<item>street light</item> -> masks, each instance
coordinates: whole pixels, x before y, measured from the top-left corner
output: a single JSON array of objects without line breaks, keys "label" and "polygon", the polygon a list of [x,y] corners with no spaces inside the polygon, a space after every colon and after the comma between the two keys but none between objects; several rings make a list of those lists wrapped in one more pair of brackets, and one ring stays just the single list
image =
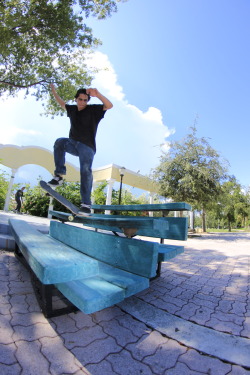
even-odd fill
[{"label": "street light", "polygon": [[125,167],[121,167],[119,170],[120,176],[120,183],[119,198],[118,203],[120,206],[121,202],[122,186],[122,184],[123,178],[125,174],[125,169],[126,169]]}]

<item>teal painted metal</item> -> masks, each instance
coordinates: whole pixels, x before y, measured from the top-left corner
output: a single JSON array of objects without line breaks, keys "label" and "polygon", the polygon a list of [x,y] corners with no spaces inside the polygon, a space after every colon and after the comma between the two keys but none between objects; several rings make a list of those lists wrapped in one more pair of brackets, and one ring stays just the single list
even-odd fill
[{"label": "teal painted metal", "polygon": [[[126,232],[124,229],[131,228],[137,229],[136,231],[136,235],[159,238],[179,240],[187,241],[188,227],[188,217],[154,217],[156,218],[148,217],[118,216],[114,215],[95,214],[89,217],[81,217],[77,216],[74,218],[74,222],[81,223],[86,226],[117,232]],[[68,221],[69,214],[67,213],[56,211],[49,211],[52,215],[64,221]]]},{"label": "teal painted metal", "polygon": [[83,312],[89,314],[111,306],[122,301],[125,298],[135,294],[149,287],[149,280],[146,278],[132,274],[105,264],[99,261],[100,272],[99,276],[89,278],[65,283],[56,284],[56,286],[63,295]]},{"label": "teal painted metal", "polygon": [[[156,230],[165,229],[163,228],[168,228],[168,225],[164,218],[140,217],[111,215],[98,214],[94,214],[88,217],[80,216],[75,216],[74,222],[81,223],[89,226],[99,228],[101,225],[107,229],[110,227],[123,228],[140,228],[145,229],[152,228]],[[50,214],[63,220],[68,221],[69,214],[63,212],[50,210]]]},{"label": "teal painted metal", "polygon": [[152,237],[158,238],[169,239],[185,241],[187,240],[188,230],[188,217],[165,217],[163,218],[154,218],[154,226],[146,228],[142,228],[138,230],[137,234],[141,236]]},{"label": "teal painted metal", "polygon": [[50,236],[96,259],[111,265],[113,266],[138,275],[150,278],[155,276],[158,258],[158,248],[159,244],[152,242],[136,240],[132,240],[127,238],[118,237],[73,226],[52,221],[50,225]]},{"label": "teal painted metal", "polygon": [[184,246],[168,245],[160,245],[159,248],[158,258],[159,262],[162,262],[167,261],[184,252]]},{"label": "teal painted metal", "polygon": [[[50,227],[50,236],[44,235],[22,220],[16,220],[10,219],[10,226],[16,241],[20,249],[31,268],[43,284],[54,284],[64,296],[84,313],[92,313],[113,305],[149,287],[149,278],[156,276],[157,261],[166,261],[184,250],[182,246],[172,246],[115,236],[52,221]],[[178,228],[180,228],[180,218],[149,218],[136,218],[133,223],[141,224],[141,228],[148,233],[148,229],[161,233],[165,230],[172,231],[171,227],[174,223],[173,219],[177,219],[179,223]],[[111,218],[120,224],[131,226],[131,218]]]},{"label": "teal painted metal", "polygon": [[33,271],[41,282],[44,284],[52,284],[97,275],[99,271],[98,264],[96,260],[69,247],[39,232],[23,220],[10,219],[9,222],[10,227],[16,242],[20,250]]},{"label": "teal painted metal", "polygon": [[122,301],[125,296],[124,289],[117,286],[108,282],[97,276],[96,277],[59,284],[56,284],[56,286],[62,294],[84,313],[89,314],[103,309],[111,306]]},{"label": "teal painted metal", "polygon": [[189,211],[192,209],[190,205],[184,202],[172,202],[174,203],[154,204],[150,204],[128,205],[92,205],[93,210],[102,210],[123,211]]},{"label": "teal painted metal", "polygon": [[135,294],[149,287],[149,279],[141,276],[130,273],[103,263],[99,261],[99,274],[101,278],[124,289],[125,293],[125,298]]}]

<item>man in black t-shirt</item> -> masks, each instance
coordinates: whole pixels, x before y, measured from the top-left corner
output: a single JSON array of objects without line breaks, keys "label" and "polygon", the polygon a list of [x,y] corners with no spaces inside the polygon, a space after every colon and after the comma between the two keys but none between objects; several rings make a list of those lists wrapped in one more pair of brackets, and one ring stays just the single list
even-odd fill
[{"label": "man in black t-shirt", "polygon": [[16,194],[15,195],[15,200],[17,204],[16,208],[15,209],[16,212],[19,213],[21,212],[21,208],[23,196],[23,192],[25,188],[25,187],[20,188],[22,189],[17,190]]},{"label": "man in black t-shirt", "polygon": [[[79,157],[80,165],[80,169],[81,185],[80,189],[82,201],[79,214],[86,216],[90,215],[91,211],[91,192],[93,179],[92,172],[92,165],[96,149],[96,134],[99,123],[104,116],[107,110],[112,108],[113,104],[95,88],[85,89],[79,89],[75,96],[76,105],[69,105],[64,102],[57,93],[53,84],[51,84],[51,90],[56,100],[61,107],[67,111],[67,116],[69,117],[71,126],[69,134],[69,138],[61,138],[57,139],[54,145],[54,150],[55,170],[53,179],[47,183],[54,187],[62,184],[63,180],[62,175],[66,175],[65,158],[66,152]],[[101,104],[88,105],[91,96],[96,97],[103,103]]]}]

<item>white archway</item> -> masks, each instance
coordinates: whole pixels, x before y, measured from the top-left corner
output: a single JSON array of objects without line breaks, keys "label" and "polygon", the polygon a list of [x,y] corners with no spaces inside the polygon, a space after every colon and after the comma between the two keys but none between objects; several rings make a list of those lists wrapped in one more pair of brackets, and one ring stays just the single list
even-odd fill
[{"label": "white archway", "polygon": [[[8,192],[6,197],[4,209],[6,211],[8,210],[10,197],[15,175],[18,169],[22,166],[29,164],[34,164],[42,166],[52,174],[54,173],[54,158],[52,152],[44,148],[36,146],[24,146],[20,147],[15,145],[6,145],[0,144],[0,155],[1,163],[12,170],[11,178],[9,184]],[[111,204],[112,188],[115,182],[120,182],[120,166],[113,164],[111,164],[106,166],[99,168],[93,170],[93,178],[94,184],[103,181],[108,181],[108,186],[106,204]],[[158,193],[158,186],[150,179],[140,174],[127,169],[125,169],[125,173],[123,179],[124,184],[149,192],[151,201],[154,194]],[[80,177],[80,170],[72,164],[67,162],[66,164],[67,172],[67,181],[74,182],[78,182]]]}]

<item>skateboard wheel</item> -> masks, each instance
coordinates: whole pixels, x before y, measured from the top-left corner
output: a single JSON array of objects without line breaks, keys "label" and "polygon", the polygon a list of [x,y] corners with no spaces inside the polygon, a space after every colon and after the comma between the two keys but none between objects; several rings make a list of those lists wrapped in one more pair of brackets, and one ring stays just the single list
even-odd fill
[{"label": "skateboard wheel", "polygon": [[71,214],[68,218],[69,221],[73,221],[74,220],[74,216],[72,215]]}]

